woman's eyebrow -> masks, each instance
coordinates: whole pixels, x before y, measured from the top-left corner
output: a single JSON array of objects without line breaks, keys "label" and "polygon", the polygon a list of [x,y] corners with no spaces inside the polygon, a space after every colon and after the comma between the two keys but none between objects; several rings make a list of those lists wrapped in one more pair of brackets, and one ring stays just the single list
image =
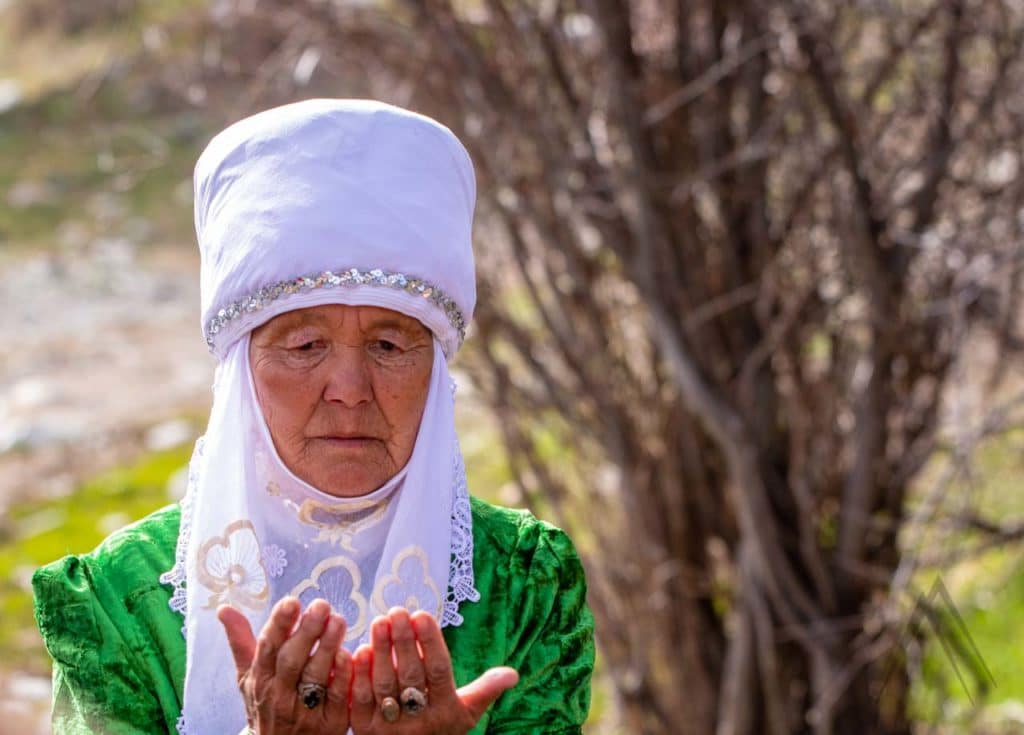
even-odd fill
[{"label": "woman's eyebrow", "polygon": [[367,329],[394,329],[414,336],[420,334],[419,324],[409,322],[393,318],[384,317],[373,321],[367,325]]},{"label": "woman's eyebrow", "polygon": [[280,339],[295,331],[304,327],[322,324],[325,320],[322,316],[314,313],[305,313],[293,312],[287,315],[285,319],[268,323],[266,335],[267,339],[274,340]]}]

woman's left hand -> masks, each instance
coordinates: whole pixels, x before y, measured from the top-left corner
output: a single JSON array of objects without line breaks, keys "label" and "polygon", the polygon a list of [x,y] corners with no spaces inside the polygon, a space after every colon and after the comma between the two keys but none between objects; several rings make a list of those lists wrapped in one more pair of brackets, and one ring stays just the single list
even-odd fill
[{"label": "woman's left hand", "polygon": [[[518,682],[518,672],[508,667],[492,668],[466,686],[456,689],[450,656],[436,619],[427,612],[419,611],[411,615],[403,608],[392,608],[387,615],[376,618],[371,625],[371,643],[359,647],[354,655],[354,677],[351,692],[350,725],[355,735],[465,735],[473,728],[490,705],[506,690]],[[409,703],[408,691],[411,687],[424,695],[425,705],[420,711]]]}]

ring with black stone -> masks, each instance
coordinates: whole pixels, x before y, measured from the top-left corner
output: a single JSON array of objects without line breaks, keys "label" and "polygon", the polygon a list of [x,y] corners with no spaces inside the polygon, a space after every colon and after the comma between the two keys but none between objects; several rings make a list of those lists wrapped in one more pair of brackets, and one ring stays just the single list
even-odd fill
[{"label": "ring with black stone", "polygon": [[425,693],[419,689],[414,687],[408,687],[401,692],[400,701],[403,712],[407,714],[415,716],[422,712],[427,707],[427,697]]},{"label": "ring with black stone", "polygon": [[297,687],[298,694],[304,706],[308,709],[312,710],[316,708],[323,702],[326,697],[327,690],[323,685],[312,682],[300,682]]}]

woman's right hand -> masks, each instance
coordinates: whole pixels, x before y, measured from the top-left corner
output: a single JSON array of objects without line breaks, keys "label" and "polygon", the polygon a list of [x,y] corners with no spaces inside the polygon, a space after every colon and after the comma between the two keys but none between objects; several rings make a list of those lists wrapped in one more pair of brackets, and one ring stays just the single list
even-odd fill
[{"label": "woman's right hand", "polygon": [[[275,605],[257,640],[246,617],[238,609],[225,605],[217,610],[218,619],[225,628],[236,666],[238,682],[245,704],[249,727],[259,735],[285,735],[313,733],[345,733],[349,726],[348,696],[352,673],[352,656],[341,646],[346,628],[344,618],[332,610],[325,600],[315,600],[300,617],[301,607],[296,597],[285,597]],[[313,709],[307,708],[298,692],[300,683],[320,684],[326,688],[325,700]],[[318,640],[320,645],[312,652]]]}]

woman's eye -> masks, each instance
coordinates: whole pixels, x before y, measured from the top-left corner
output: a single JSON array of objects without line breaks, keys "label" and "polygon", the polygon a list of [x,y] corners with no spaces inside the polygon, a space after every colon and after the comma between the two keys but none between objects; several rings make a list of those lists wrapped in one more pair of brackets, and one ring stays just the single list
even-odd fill
[{"label": "woman's eye", "polygon": [[406,349],[398,343],[387,339],[376,339],[368,343],[368,353],[383,364],[394,365],[408,356]]},{"label": "woman's eye", "polygon": [[290,349],[291,351],[299,353],[311,352],[322,346],[322,340],[309,340],[293,345]]}]

